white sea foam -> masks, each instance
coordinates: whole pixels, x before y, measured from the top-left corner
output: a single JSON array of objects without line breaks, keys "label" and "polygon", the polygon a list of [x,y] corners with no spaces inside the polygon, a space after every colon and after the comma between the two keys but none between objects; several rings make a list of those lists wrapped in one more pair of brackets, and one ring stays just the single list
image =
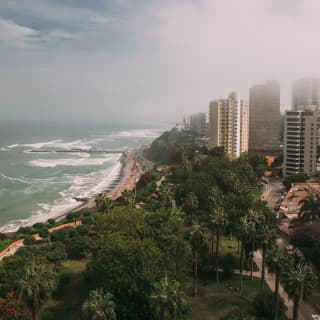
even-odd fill
[{"label": "white sea foam", "polygon": [[97,142],[97,139],[88,140],[88,141],[80,139],[79,139],[72,141],[65,141],[61,139],[57,139],[59,140],[55,140],[44,142],[31,143],[21,144],[15,144],[7,146],[2,148],[2,150],[9,150],[19,148],[26,148],[30,149],[26,151],[35,150],[33,151],[45,148],[48,149],[66,149],[64,150],[71,149],[89,149],[91,148],[93,143]]},{"label": "white sea foam", "polygon": [[159,136],[163,131],[163,129],[145,129],[141,130],[133,130],[114,132],[110,135],[115,138],[155,138]]},{"label": "white sea foam", "polygon": [[[79,176],[65,175],[59,178],[53,178],[45,179],[41,182],[59,183],[59,181],[67,184],[71,184],[71,186],[63,191],[59,192],[60,198],[55,200],[53,203],[38,203],[39,210],[34,212],[29,218],[11,221],[0,229],[0,232],[8,232],[17,230],[19,227],[23,226],[32,225],[37,222],[44,222],[51,218],[55,218],[64,213],[66,213],[79,206],[79,202],[73,199],[75,197],[91,197],[107,189],[116,178],[118,176],[121,169],[121,164],[119,160],[120,155],[115,154],[109,157],[109,161],[111,161],[113,165],[111,167],[101,171],[96,172],[92,172],[86,175]],[[36,181],[33,182],[37,185]]]},{"label": "white sea foam", "polygon": [[100,157],[92,158],[89,154],[85,154],[81,153],[83,154],[76,154],[81,156],[79,157],[81,158],[71,158],[49,159],[39,159],[30,161],[29,164],[32,166],[46,168],[53,168],[59,166],[84,166],[103,165],[104,163],[109,161],[113,159],[119,158],[120,156],[121,155],[117,154],[108,155],[104,157]]},{"label": "white sea foam", "polygon": [[0,182],[3,181],[14,183],[18,183],[29,184],[32,183],[23,177],[18,178],[14,177],[7,176],[3,174],[0,174]]}]

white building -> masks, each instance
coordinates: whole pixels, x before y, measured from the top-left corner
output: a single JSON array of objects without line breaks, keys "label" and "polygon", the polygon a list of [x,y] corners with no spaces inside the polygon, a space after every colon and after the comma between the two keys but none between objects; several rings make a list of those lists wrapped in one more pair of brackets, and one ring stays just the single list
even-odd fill
[{"label": "white building", "polygon": [[248,151],[248,141],[249,119],[249,104],[242,100],[238,101],[236,93],[232,92],[227,99],[222,99],[216,100],[210,103],[209,128],[209,149],[220,146],[224,147],[226,155],[231,159],[240,157],[241,153]]}]

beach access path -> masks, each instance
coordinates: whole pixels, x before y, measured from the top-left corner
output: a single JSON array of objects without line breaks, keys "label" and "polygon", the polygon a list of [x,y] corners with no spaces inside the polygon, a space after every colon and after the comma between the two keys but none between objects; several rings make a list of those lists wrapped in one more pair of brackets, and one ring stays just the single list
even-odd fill
[{"label": "beach access path", "polygon": [[[12,243],[6,248],[0,252],[0,261],[4,258],[15,254],[17,250],[24,246],[24,239],[20,239]],[[52,233],[67,227],[71,227],[75,228],[82,224],[82,220],[76,220],[78,221],[71,222],[54,227],[48,229],[48,233]],[[32,237],[36,240],[40,240],[42,239],[39,234],[33,234]]]}]

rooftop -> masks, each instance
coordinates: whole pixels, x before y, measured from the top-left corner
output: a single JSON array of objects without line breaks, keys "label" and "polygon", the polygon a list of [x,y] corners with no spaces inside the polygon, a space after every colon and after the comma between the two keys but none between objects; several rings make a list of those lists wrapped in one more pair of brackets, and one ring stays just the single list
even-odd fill
[{"label": "rooftop", "polygon": [[302,201],[307,198],[310,193],[315,196],[320,196],[320,183],[316,182],[310,182],[302,183],[298,183],[293,183],[291,188],[283,200],[280,207],[279,215],[285,216],[291,220],[297,217],[299,212],[302,205]]}]

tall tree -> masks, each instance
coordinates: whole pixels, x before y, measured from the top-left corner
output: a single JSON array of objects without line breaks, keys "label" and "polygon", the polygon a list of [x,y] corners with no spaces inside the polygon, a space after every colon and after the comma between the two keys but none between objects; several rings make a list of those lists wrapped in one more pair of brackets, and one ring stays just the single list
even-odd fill
[{"label": "tall tree", "polygon": [[312,195],[314,194],[309,193],[309,195],[304,199],[300,201],[300,204],[302,204],[302,206],[299,213],[299,219],[304,222],[311,222],[315,220],[320,217],[320,201],[319,197]]},{"label": "tall tree", "polygon": [[278,221],[272,212],[268,208],[264,207],[264,211],[263,223],[258,226],[258,236],[260,240],[261,244],[262,253],[262,257],[261,280],[261,290],[264,290],[265,284],[265,278],[266,258],[269,250],[276,245],[276,241],[278,228]]},{"label": "tall tree", "polygon": [[291,267],[292,263],[292,258],[289,254],[286,248],[279,248],[276,243],[273,248],[270,250],[266,261],[270,272],[274,273],[275,275],[275,290],[274,294],[275,316],[275,320],[278,320],[279,316],[279,294],[280,280],[281,280],[283,276],[283,272],[287,269]]},{"label": "tall tree", "polygon": [[283,274],[283,279],[284,287],[289,296],[293,299],[294,304],[293,313],[293,320],[298,320],[299,316],[299,311],[302,300],[307,300],[316,284],[316,277],[310,265],[301,260],[296,258],[294,263],[291,267],[286,269]]},{"label": "tall tree", "polygon": [[106,293],[102,290],[97,289],[90,292],[87,300],[83,304],[82,309],[82,313],[84,320],[116,320],[115,304],[113,301],[113,295],[108,292]]},{"label": "tall tree", "polygon": [[248,214],[241,217],[239,225],[237,229],[238,234],[238,238],[239,238],[241,242],[240,257],[240,267],[239,265],[240,273],[240,292],[242,292],[243,288],[243,274],[244,254],[244,248],[246,244],[250,242],[252,230],[256,229],[254,225]]},{"label": "tall tree", "polygon": [[199,203],[198,198],[194,192],[189,192],[186,197],[184,204],[184,207],[186,211],[186,213],[190,215],[190,220],[192,225],[193,219],[194,210],[198,207]]},{"label": "tall tree", "polygon": [[216,235],[216,250],[215,254],[216,264],[215,268],[216,272],[216,281],[219,282],[219,257],[220,249],[219,251],[220,245],[220,233],[221,229],[225,226],[227,219],[224,208],[224,198],[222,192],[217,188],[215,187],[211,189],[209,195],[209,199],[210,213],[209,217],[210,221],[210,225],[215,229]]},{"label": "tall tree", "polygon": [[188,310],[188,304],[184,296],[184,292],[181,290],[180,285],[177,281],[168,279],[166,274],[165,277],[155,284],[153,290],[151,297],[154,307],[156,315],[156,319],[163,320],[176,320],[183,319]]},{"label": "tall tree", "polygon": [[198,270],[199,254],[200,244],[203,239],[203,233],[201,225],[199,223],[195,223],[192,225],[191,232],[191,238],[193,247],[194,255],[194,295],[197,296],[198,292]]},{"label": "tall tree", "polygon": [[257,207],[253,209],[250,209],[248,214],[251,222],[251,228],[249,236],[251,244],[250,253],[250,275],[252,281],[253,279],[253,275],[254,257],[254,253],[256,244],[256,240],[258,233],[258,227],[262,222],[263,224],[263,218],[260,211],[258,207]]},{"label": "tall tree", "polygon": [[25,268],[24,272],[23,277],[20,281],[21,298],[24,300],[29,307],[31,311],[33,320],[38,320],[40,311],[41,304],[43,303],[44,299],[50,297],[50,296],[56,287],[57,283],[57,277],[56,273],[53,268],[49,265],[34,257],[31,257],[30,262]]}]

